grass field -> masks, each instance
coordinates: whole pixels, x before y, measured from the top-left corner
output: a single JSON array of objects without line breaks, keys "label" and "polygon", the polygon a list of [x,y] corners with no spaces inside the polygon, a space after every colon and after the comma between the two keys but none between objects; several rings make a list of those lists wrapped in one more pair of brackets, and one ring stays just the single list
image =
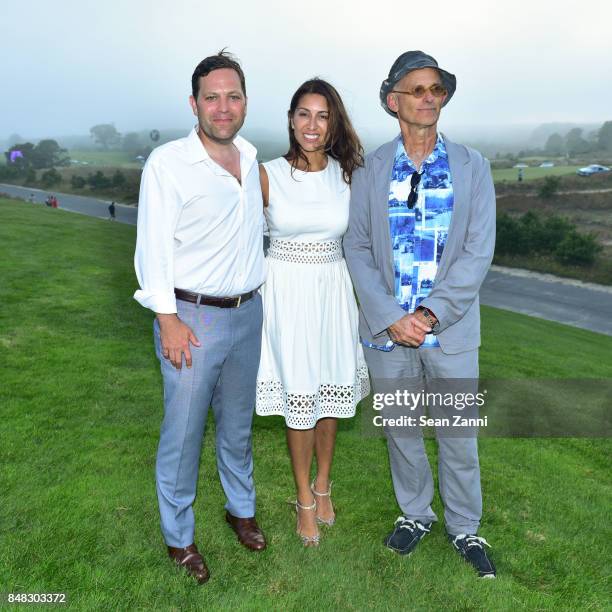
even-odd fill
[{"label": "grass field", "polygon": [[[294,518],[284,501],[291,495],[292,483],[281,418],[256,418],[254,429],[255,476],[258,487],[258,517],[267,534],[270,548],[259,556],[243,549],[223,521],[223,496],[215,470],[212,414],[203,453],[196,510],[196,539],[212,571],[211,582],[199,588],[168,562],[159,530],[154,483],[154,462],[162,408],[160,375],[152,347],[152,316],[130,298],[136,286],[132,268],[135,228],[19,202],[0,200],[0,238],[3,244],[0,325],[1,386],[0,454],[2,494],[0,508],[0,592],[66,592],[71,609],[82,610],[552,610],[607,610],[610,605],[610,441],[601,439],[480,439],[484,503],[483,534],[491,544],[500,577],[495,581],[478,581],[445,540],[443,526],[438,524],[409,559],[393,554],[380,544],[397,515],[384,440],[363,437],[359,418],[341,422],[334,471],[338,524],[325,535],[319,550],[303,549],[294,533]],[[483,307],[482,377],[611,377],[612,337]],[[435,443],[428,441],[430,459],[435,462]],[[438,497],[433,508],[442,516]]]},{"label": "grass field", "polygon": [[[549,176],[562,176],[575,174],[577,170],[583,166],[573,166],[555,166],[551,168],[547,168],[533,167],[523,168],[523,177],[524,181],[528,181]],[[494,182],[507,181],[517,182],[518,172],[518,168],[511,168],[497,169],[493,168],[492,173]]]},{"label": "grass field", "polygon": [[69,150],[70,158],[81,162],[85,162],[89,165],[111,168],[142,168],[142,163],[134,160],[134,155],[127,152],[114,150],[108,151],[86,150]]}]

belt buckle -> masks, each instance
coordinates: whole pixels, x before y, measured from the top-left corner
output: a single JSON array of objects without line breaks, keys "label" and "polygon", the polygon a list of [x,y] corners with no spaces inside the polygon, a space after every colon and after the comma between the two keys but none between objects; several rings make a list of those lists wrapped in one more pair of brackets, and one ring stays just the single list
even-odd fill
[{"label": "belt buckle", "polygon": [[237,303],[236,308],[239,308],[241,304],[242,296],[241,294],[238,298],[238,299]]}]

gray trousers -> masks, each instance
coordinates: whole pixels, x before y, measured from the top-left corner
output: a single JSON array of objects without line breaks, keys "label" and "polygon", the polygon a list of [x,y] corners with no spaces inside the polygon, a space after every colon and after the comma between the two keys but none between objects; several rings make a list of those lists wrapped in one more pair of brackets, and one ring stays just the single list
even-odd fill
[{"label": "gray trousers", "polygon": [[193,330],[202,346],[191,346],[192,367],[177,370],[160,353],[160,337],[157,319],[154,324],[155,347],[161,366],[164,390],[164,418],[162,423],[156,465],[156,480],[162,532],[167,545],[181,548],[193,544],[195,527],[193,508],[197,484],[201,449],[209,406],[213,409],[216,426],[216,452],[218,473],[227,499],[226,508],[232,515],[243,518],[255,516],[255,497],[251,440],[251,430],[256,390],[256,380],[261,349],[262,304],[261,295],[257,294],[238,308],[224,308],[201,306],[177,300],[178,317]]},{"label": "gray trousers", "polygon": [[[447,532],[452,535],[475,534],[478,530],[482,513],[482,501],[477,441],[477,437],[455,437],[439,435],[436,430],[438,447],[438,474],[440,494],[444,505],[444,518]],[[475,393],[477,389],[478,369],[478,349],[457,354],[444,354],[440,348],[415,349],[399,346],[390,352],[384,352],[369,348],[365,349],[365,355],[372,379],[374,392],[384,392],[382,388],[388,389],[388,379],[401,379],[401,388],[416,392],[422,391],[428,379],[465,379],[460,383],[471,387],[469,391]],[[438,520],[431,507],[434,494],[433,479],[422,436],[408,435],[399,428],[391,428],[386,431],[392,478],[397,502],[406,518],[426,523]]]}]

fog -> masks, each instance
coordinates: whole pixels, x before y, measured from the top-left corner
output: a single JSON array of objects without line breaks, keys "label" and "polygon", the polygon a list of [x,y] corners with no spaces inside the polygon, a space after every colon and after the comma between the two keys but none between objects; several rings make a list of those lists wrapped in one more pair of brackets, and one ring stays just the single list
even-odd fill
[{"label": "fog", "polygon": [[216,2],[185,0],[110,0],[90,6],[80,0],[22,0],[10,3],[5,0],[0,10],[2,38],[0,141],[16,133],[27,139],[87,133],[96,123],[114,123],[120,132],[154,129],[188,130],[194,122],[188,103],[191,73],[199,60],[225,46],[239,57],[246,74],[249,105],[245,134],[264,133],[284,138],[286,110],[292,93],[301,82],[317,74],[337,86],[364,141],[381,142],[396,132],[396,123],[379,107],[378,90],[394,59],[406,49],[421,49],[435,56],[442,67],[458,75],[457,94],[443,112],[442,129],[473,141],[526,134],[540,123],[561,122],[596,125],[612,118],[612,7],[604,0],[585,3],[545,0],[494,3],[482,0],[428,3],[310,0],[304,3],[271,0]]}]

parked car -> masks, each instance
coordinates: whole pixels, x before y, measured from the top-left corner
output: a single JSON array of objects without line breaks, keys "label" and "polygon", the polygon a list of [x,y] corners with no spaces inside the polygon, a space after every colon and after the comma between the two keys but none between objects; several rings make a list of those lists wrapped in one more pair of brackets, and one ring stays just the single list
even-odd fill
[{"label": "parked car", "polygon": [[555,166],[554,162],[548,161],[543,161],[539,166],[539,167],[544,168],[550,168]]},{"label": "parked car", "polygon": [[581,168],[577,170],[577,174],[581,176],[591,176],[591,175],[610,171],[610,168],[602,165],[596,164],[591,164],[591,165]]},{"label": "parked car", "polygon": [[522,163],[518,163],[514,165],[513,168],[525,168],[529,167],[528,164]]}]

